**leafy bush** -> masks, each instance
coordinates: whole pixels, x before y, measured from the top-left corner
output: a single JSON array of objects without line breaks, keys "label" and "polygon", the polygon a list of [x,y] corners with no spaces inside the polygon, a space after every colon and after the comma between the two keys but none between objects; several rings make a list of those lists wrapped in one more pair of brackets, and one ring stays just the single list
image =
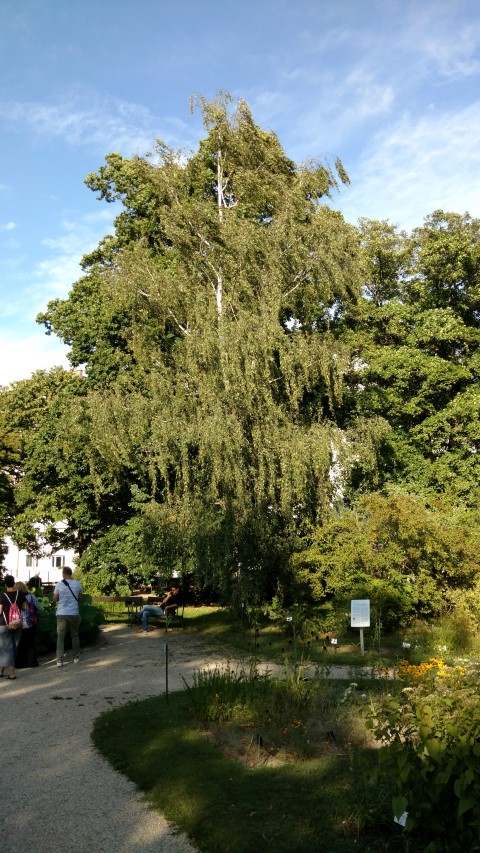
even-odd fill
[{"label": "leafy bush", "polygon": [[406,625],[414,616],[427,617],[444,613],[446,606],[455,605],[451,592],[455,588],[460,596],[473,589],[478,576],[478,558],[480,538],[477,526],[459,514],[442,513],[429,507],[418,496],[397,494],[388,495],[370,494],[360,498],[354,508],[333,516],[303,540],[303,547],[291,556],[289,563],[290,579],[289,594],[292,601],[324,607],[329,601],[338,615],[349,611],[351,598],[370,598],[373,618],[386,632]]},{"label": "leafy bush", "polygon": [[459,607],[430,623],[424,620],[414,620],[403,634],[410,646],[409,658],[413,660],[420,660],[429,655],[451,656],[457,654],[470,654],[479,650],[480,642],[475,623],[465,608]]},{"label": "leafy bush", "polygon": [[447,667],[441,659],[433,658],[417,666],[405,662],[401,664],[399,675],[406,685],[399,695],[390,694],[371,706],[366,724],[382,744],[379,754],[379,777],[388,777],[396,784],[398,792],[393,801],[393,810],[397,817],[408,811],[406,829],[425,841],[424,850],[429,852],[478,850],[480,819],[480,696],[478,690],[479,666],[463,667]]},{"label": "leafy bush", "polygon": [[287,666],[283,678],[275,678],[268,674],[259,672],[253,660],[249,667],[232,669],[229,665],[195,673],[191,687],[185,683],[190,708],[198,726],[231,723],[244,727],[255,727],[263,733],[266,742],[299,754],[307,754],[310,750],[309,744],[328,739],[327,733],[335,729],[334,743],[360,746],[365,744],[366,734],[362,716],[358,714],[358,708],[365,705],[368,696],[354,682],[347,688],[340,682],[323,678],[319,669],[314,677],[305,677],[305,668],[300,665]]}]

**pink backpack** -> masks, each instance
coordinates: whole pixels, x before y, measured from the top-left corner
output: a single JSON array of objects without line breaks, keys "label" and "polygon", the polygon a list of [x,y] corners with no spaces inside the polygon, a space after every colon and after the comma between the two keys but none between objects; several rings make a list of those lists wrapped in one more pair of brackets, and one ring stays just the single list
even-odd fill
[{"label": "pink backpack", "polygon": [[15,601],[13,603],[10,598],[10,597],[6,592],[5,594],[8,599],[10,603],[10,606],[8,614],[8,627],[14,630],[22,626],[22,618],[20,610],[17,603],[18,595],[18,590],[16,593]]}]

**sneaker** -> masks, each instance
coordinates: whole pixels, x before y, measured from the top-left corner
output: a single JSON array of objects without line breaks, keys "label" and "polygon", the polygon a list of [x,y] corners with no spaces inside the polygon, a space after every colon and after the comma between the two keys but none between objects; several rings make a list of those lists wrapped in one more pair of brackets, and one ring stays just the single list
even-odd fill
[{"label": "sneaker", "polygon": [[73,664],[78,664],[80,662],[80,658],[76,657],[78,658],[74,658],[73,662],[75,663]]},{"label": "sneaker", "polygon": [[58,667],[62,667],[64,665],[63,661],[57,661],[56,666]]}]

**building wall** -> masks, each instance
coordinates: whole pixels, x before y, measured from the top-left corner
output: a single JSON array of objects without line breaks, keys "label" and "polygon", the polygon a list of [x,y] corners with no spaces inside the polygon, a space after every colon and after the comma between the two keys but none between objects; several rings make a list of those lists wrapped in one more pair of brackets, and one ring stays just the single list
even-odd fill
[{"label": "building wall", "polygon": [[13,575],[16,581],[28,582],[31,577],[39,575],[43,583],[55,583],[62,579],[62,567],[66,565],[74,569],[75,553],[72,549],[61,549],[52,553],[49,549],[45,548],[45,555],[38,558],[30,556],[24,549],[20,549],[6,536],[6,543],[8,550],[4,560],[3,572]]}]

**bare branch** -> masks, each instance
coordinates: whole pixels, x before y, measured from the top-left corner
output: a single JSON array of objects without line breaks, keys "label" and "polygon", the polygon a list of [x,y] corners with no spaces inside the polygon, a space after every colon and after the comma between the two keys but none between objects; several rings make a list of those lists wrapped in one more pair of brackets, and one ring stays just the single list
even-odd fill
[{"label": "bare branch", "polygon": [[307,270],[303,269],[294,277],[293,281],[298,283],[296,284],[289,290],[286,293],[282,294],[283,298],[286,298],[297,289],[301,286],[302,282],[298,279],[301,279],[304,275],[306,271]]},{"label": "bare branch", "polygon": [[178,320],[173,311],[169,308],[167,310],[170,315],[173,319],[182,333],[186,336],[190,336],[190,332],[187,327],[184,327]]}]

